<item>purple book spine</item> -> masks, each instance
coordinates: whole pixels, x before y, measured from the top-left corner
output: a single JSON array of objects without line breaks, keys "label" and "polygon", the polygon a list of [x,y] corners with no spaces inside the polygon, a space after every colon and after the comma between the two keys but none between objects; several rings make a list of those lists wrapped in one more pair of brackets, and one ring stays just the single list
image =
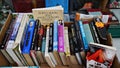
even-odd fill
[{"label": "purple book spine", "polygon": [[58,27],[58,52],[64,52],[64,28],[63,24],[59,24]]}]

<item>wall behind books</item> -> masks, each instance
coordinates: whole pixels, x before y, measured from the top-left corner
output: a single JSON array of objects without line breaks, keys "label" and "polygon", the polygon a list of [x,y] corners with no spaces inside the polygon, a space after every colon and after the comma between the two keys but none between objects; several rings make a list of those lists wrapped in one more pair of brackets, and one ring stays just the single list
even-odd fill
[{"label": "wall behind books", "polygon": [[15,12],[32,12],[32,8],[37,8],[40,7],[38,8],[43,7],[45,6],[45,0],[12,0]]},{"label": "wall behind books", "polygon": [[[32,12],[33,7],[34,8],[37,8],[46,7],[46,3],[49,3],[55,0],[4,0],[7,2],[8,2],[8,3],[15,11],[16,12]],[[76,11],[82,8],[83,8],[84,4],[88,2],[89,2],[93,3],[92,8],[101,8],[106,7],[106,2],[107,4],[108,0],[64,0],[68,2],[68,9],[69,7],[68,12],[72,11]],[[67,5],[66,2],[64,3],[66,4],[61,3],[61,2],[65,2],[63,0],[56,0],[57,1],[51,4],[53,4],[53,7],[55,3],[60,3],[58,5],[62,5],[63,6]],[[67,13],[67,10],[66,11]]]}]

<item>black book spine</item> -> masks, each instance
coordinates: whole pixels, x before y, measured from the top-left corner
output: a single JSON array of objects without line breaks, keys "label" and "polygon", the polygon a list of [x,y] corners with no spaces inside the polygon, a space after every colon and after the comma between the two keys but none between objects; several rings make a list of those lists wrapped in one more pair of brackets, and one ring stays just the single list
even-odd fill
[{"label": "black book spine", "polygon": [[74,47],[74,53],[80,52],[80,46],[76,46],[78,45],[77,42],[76,36],[77,37],[75,33],[75,28],[73,24],[71,26],[72,36]]},{"label": "black book spine", "polygon": [[53,50],[53,23],[50,23],[49,34],[49,43],[48,52],[52,52]]},{"label": "black book spine", "polygon": [[70,51],[71,55],[75,55],[74,52],[74,46],[72,37],[72,33],[71,28],[68,28],[68,35],[69,39]]},{"label": "black book spine", "polygon": [[75,32],[77,37],[76,36],[77,42],[78,45],[77,45],[80,49],[81,52],[83,49],[84,44],[83,46],[82,36],[80,31],[80,27],[78,22],[75,22],[74,24],[75,28]]},{"label": "black book spine", "polygon": [[33,39],[31,47],[31,50],[36,50],[37,43],[36,45],[37,41],[38,43],[37,39],[38,35],[38,30],[39,22],[36,21],[35,29],[34,32]]}]

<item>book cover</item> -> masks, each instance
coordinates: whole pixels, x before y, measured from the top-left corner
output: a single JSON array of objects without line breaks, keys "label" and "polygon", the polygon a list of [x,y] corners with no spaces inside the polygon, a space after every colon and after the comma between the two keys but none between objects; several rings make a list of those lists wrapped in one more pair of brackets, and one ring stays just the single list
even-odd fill
[{"label": "book cover", "polygon": [[94,40],[90,29],[89,24],[83,24],[84,31],[86,36],[87,42],[88,40],[88,45],[90,42],[94,42]]},{"label": "book cover", "polygon": [[45,0],[46,2],[45,3],[46,7],[56,6],[61,5],[64,9],[64,13],[68,13],[69,11],[68,12],[69,8],[69,0]]},{"label": "book cover", "polygon": [[63,20],[63,8],[60,6],[56,6],[54,7],[44,8],[40,8],[32,9],[33,14],[34,18],[35,19],[39,19],[40,21],[40,23],[41,21],[43,25],[47,25],[52,22],[54,22],[54,20],[60,20],[58,19]]},{"label": "book cover", "polygon": [[35,22],[32,18],[29,22],[27,29],[27,33],[25,37],[24,45],[22,49],[22,53],[24,54],[25,53],[29,54],[30,52],[31,45],[32,43],[33,37],[35,26]]}]

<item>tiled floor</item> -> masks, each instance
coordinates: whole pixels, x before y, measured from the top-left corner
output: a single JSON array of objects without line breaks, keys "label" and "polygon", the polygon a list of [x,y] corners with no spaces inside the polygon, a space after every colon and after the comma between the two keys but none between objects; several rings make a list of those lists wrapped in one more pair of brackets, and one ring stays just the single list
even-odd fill
[{"label": "tiled floor", "polygon": [[114,38],[112,39],[113,41],[113,46],[116,47],[117,51],[117,56],[120,62],[120,38]]}]

